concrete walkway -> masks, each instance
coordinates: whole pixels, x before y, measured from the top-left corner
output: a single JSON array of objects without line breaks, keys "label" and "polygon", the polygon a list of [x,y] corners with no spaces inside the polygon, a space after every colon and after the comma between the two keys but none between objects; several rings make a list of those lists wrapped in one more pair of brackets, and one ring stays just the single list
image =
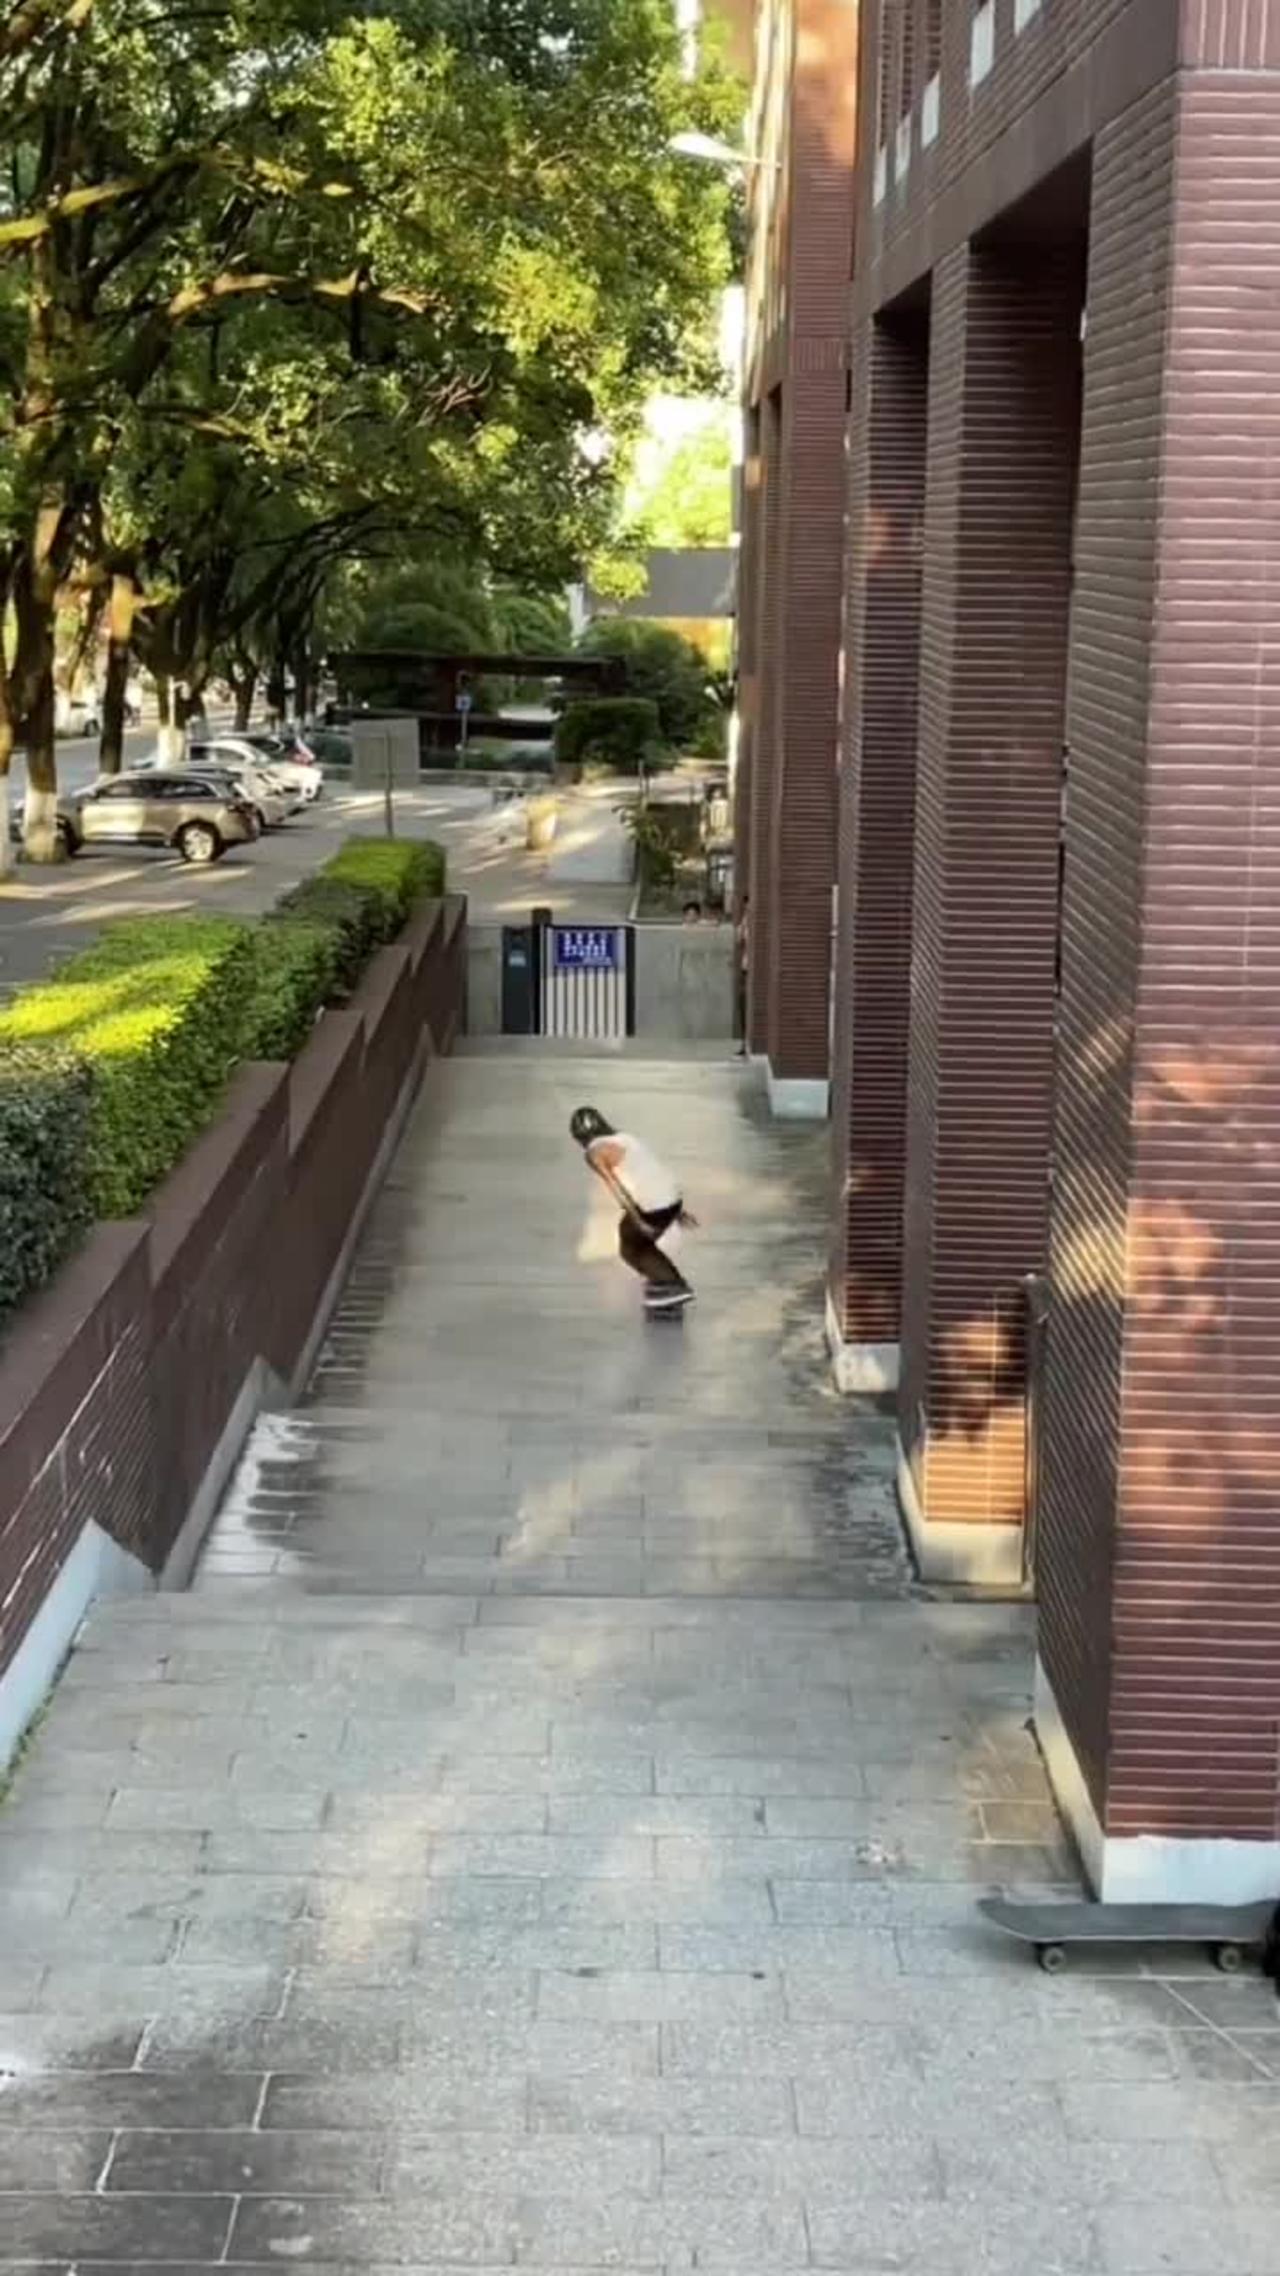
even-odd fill
[{"label": "concrete walkway", "polygon": [[[260,1428],[191,1595],[103,1610],[90,1625],[0,1818],[0,2269],[392,2271],[531,2266],[561,2274],[824,2269],[832,2276],[1279,2276],[1280,2027],[1270,1990],[1185,1960],[1181,1977],[1082,1967],[1053,1980],[975,1925],[972,1896],[986,1883],[1065,1884],[1071,1876],[1026,1727],[1030,1631],[1021,1611],[930,1602],[908,1580],[891,1507],[889,1426],[829,1397],[815,1325],[823,1210],[821,1141],[765,1126],[747,1079],[724,1067],[483,1056],[438,1069],[373,1222],[306,1407]],[[563,1131],[571,1105],[590,1095],[678,1159],[705,1227],[687,1251],[701,1301],[682,1329],[645,1324]]]}]

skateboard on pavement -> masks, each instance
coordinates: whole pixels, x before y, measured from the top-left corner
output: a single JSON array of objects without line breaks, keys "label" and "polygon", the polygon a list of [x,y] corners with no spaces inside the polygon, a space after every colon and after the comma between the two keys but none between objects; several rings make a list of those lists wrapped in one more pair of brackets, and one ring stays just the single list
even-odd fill
[{"label": "skateboard on pavement", "polygon": [[678,1301],[655,1303],[646,1295],[643,1304],[644,1313],[648,1320],[660,1322],[682,1322],[689,1305],[693,1299],[693,1290],[689,1289],[681,1295]]},{"label": "skateboard on pavement", "polygon": [[1263,1902],[1237,1906],[1186,1904],[1110,1904],[1086,1900],[1033,1903],[986,1897],[979,1900],[979,1912],[997,1930],[1033,1946],[1041,1968],[1053,1974],[1065,1967],[1068,1949],[1074,1945],[1206,1946],[1223,1973],[1238,1973],[1250,1953],[1257,1953],[1265,1973],[1275,1976],[1280,1965],[1280,1903]]}]

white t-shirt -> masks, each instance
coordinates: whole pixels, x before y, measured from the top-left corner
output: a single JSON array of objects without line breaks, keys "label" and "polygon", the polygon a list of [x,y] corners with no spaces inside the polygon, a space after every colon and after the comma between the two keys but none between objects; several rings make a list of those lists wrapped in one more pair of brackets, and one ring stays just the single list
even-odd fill
[{"label": "white t-shirt", "polygon": [[608,1145],[621,1149],[622,1159],[615,1173],[639,1211],[650,1213],[672,1208],[680,1199],[680,1190],[670,1170],[648,1146],[628,1133],[615,1132],[609,1138],[595,1141],[595,1145]]}]

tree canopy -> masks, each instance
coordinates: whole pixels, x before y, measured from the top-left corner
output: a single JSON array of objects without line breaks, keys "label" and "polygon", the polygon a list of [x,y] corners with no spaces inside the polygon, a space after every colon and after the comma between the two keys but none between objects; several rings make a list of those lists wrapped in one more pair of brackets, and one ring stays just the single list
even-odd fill
[{"label": "tree canopy", "polygon": [[51,825],[53,631],[58,595],[76,580],[189,679],[274,608],[310,625],[334,566],[398,539],[452,546],[499,576],[538,586],[572,574],[604,533],[613,505],[613,458],[583,445],[591,435],[627,436],[652,388],[696,385],[709,369],[709,310],[727,266],[726,193],[717,176],[669,154],[678,127],[724,128],[737,97],[714,67],[688,82],[668,0],[19,0],[0,23],[0,762],[21,732],[36,793],[28,823]]}]

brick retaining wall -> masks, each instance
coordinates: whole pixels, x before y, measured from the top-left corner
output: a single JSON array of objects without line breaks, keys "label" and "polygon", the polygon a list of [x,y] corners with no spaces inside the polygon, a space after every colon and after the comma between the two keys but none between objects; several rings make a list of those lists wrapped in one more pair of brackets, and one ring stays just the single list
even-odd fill
[{"label": "brick retaining wall", "polygon": [[25,1307],[0,1349],[0,1686],[89,1524],[139,1562],[139,1580],[160,1575],[217,1467],[235,1456],[226,1441],[241,1412],[247,1429],[255,1377],[290,1387],[303,1367],[365,1194],[379,1171],[388,1134],[427,1057],[449,1052],[461,1024],[465,987],[465,904],[431,903],[371,966],[347,1010],[327,1013],[292,1066],[257,1064],[239,1070],[216,1121],[157,1193],[146,1221],[99,1226],[43,1293]]}]

